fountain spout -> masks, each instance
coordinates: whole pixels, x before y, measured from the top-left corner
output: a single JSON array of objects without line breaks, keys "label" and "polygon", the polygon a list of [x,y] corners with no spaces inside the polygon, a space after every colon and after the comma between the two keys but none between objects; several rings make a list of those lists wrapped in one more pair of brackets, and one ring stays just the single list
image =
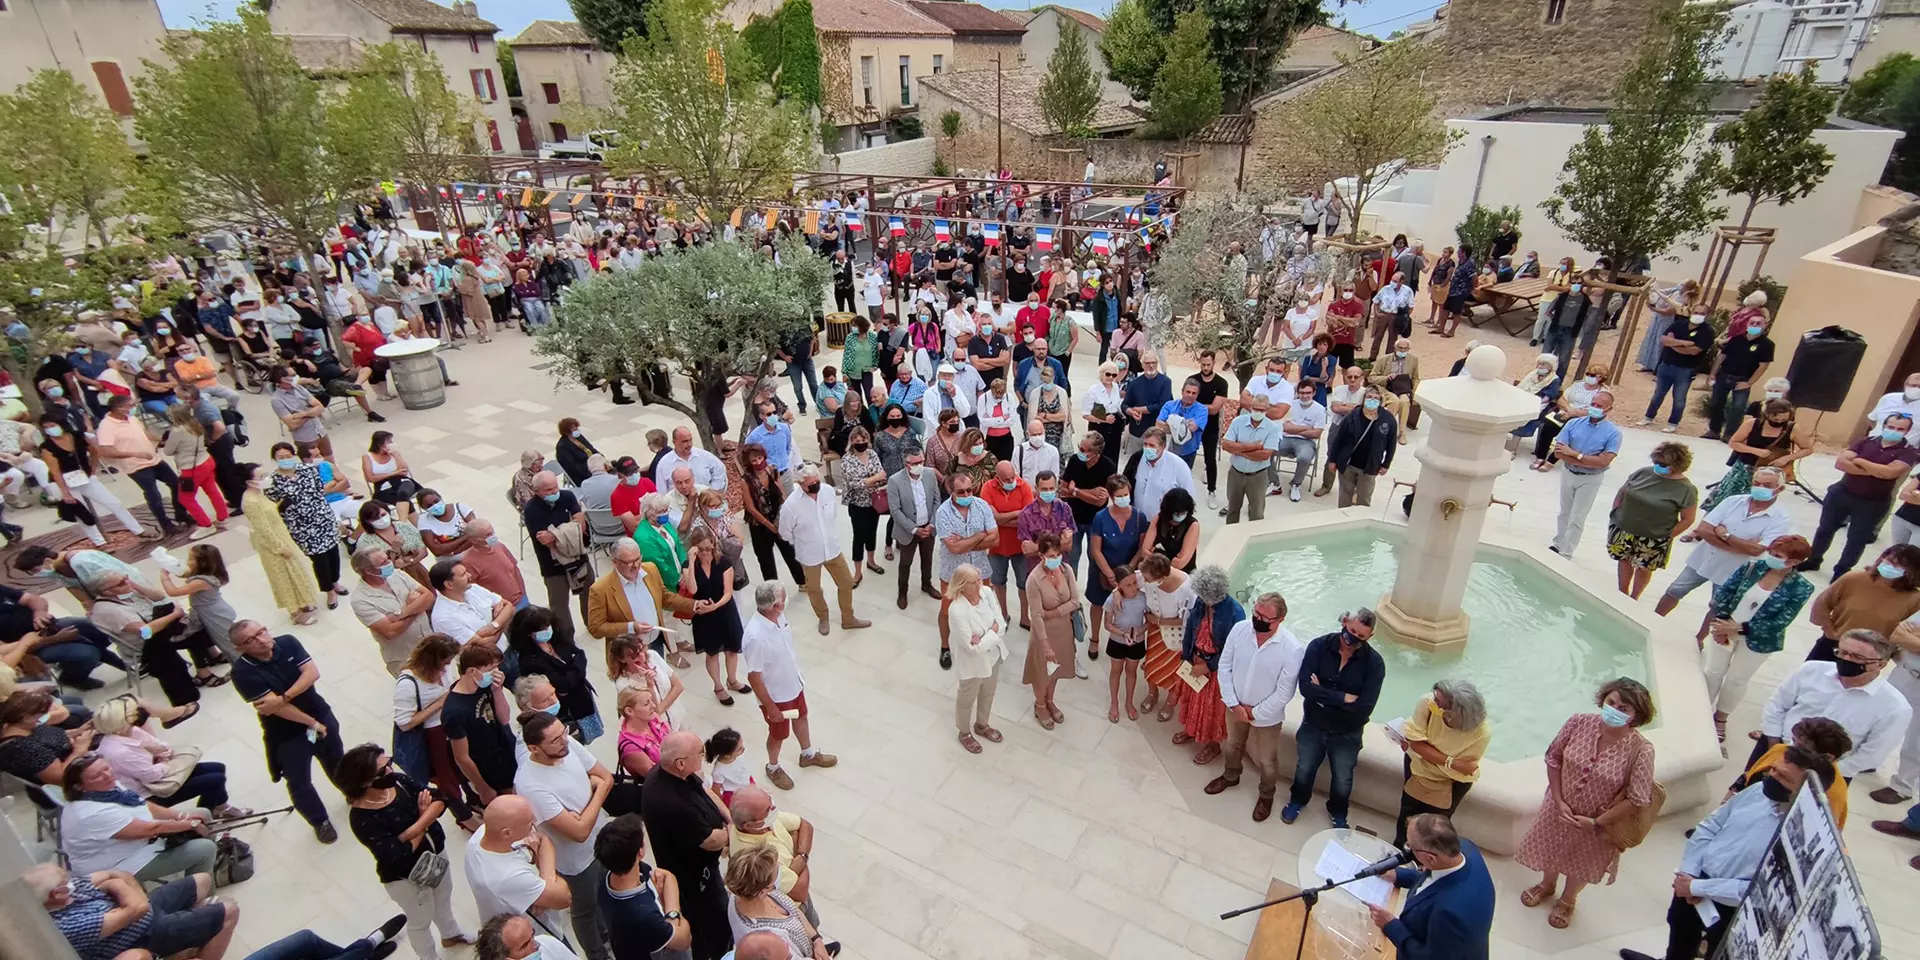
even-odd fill
[{"label": "fountain spout", "polygon": [[1451,520],[1455,514],[1459,512],[1462,508],[1461,504],[1457,499],[1451,498],[1446,498],[1440,505],[1440,509],[1443,520]]}]

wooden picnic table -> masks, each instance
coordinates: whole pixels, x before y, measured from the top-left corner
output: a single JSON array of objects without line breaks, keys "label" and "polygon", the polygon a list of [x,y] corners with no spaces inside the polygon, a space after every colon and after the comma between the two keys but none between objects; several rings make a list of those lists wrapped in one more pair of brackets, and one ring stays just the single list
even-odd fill
[{"label": "wooden picnic table", "polygon": [[[1497,283],[1482,290],[1478,295],[1481,303],[1488,305],[1493,310],[1489,319],[1497,320],[1509,335],[1517,335],[1520,328],[1510,324],[1506,318],[1508,314],[1516,310],[1524,309],[1522,328],[1531,324],[1540,301],[1547,293],[1547,280],[1543,278],[1529,278]],[[1481,326],[1476,315],[1469,310],[1469,323],[1476,327]]]}]

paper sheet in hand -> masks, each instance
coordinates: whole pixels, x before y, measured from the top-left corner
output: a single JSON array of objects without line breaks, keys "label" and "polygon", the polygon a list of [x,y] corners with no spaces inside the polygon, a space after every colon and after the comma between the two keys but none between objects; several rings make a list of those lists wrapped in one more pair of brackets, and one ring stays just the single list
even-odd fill
[{"label": "paper sheet in hand", "polygon": [[[1316,875],[1327,881],[1338,881],[1351,877],[1368,866],[1370,862],[1356,855],[1336,842],[1329,842],[1323,850],[1315,866]],[[1384,908],[1388,905],[1393,887],[1389,880],[1381,877],[1372,877],[1351,883],[1341,888],[1349,892],[1363,902]]]},{"label": "paper sheet in hand", "polygon": [[1406,744],[1404,729],[1407,719],[1403,717],[1398,717],[1387,721],[1384,725],[1385,731],[1389,738],[1396,744]]},{"label": "paper sheet in hand", "polygon": [[1207,683],[1206,678],[1196,675],[1192,662],[1183,662],[1177,673],[1178,677],[1186,683],[1191,689],[1198,691],[1204,688]]}]

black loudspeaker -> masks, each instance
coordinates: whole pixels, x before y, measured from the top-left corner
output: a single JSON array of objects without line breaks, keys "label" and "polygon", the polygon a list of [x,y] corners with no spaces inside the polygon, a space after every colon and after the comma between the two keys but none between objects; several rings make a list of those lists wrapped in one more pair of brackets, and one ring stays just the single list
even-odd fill
[{"label": "black loudspeaker", "polygon": [[1802,337],[1786,375],[1791,384],[1789,398],[1795,407],[1834,413],[1841,408],[1867,350],[1867,344],[1863,337],[1853,331],[1836,326],[1829,326],[1808,332]]}]

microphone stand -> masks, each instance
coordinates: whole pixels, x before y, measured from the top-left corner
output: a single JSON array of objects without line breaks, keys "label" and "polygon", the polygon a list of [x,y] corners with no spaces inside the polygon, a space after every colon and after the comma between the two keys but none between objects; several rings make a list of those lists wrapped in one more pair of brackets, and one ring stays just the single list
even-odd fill
[{"label": "microphone stand", "polygon": [[1304,955],[1304,940],[1311,923],[1312,912],[1321,894],[1350,883],[1391,872],[1372,873],[1363,871],[1353,876],[1339,881],[1329,881],[1313,888],[1300,890],[1295,893],[1262,903],[1229,911],[1220,915],[1220,919],[1224,920],[1296,900],[1304,901],[1304,913],[1302,919],[1299,938],[1296,945],[1295,960],[1300,960]]}]

